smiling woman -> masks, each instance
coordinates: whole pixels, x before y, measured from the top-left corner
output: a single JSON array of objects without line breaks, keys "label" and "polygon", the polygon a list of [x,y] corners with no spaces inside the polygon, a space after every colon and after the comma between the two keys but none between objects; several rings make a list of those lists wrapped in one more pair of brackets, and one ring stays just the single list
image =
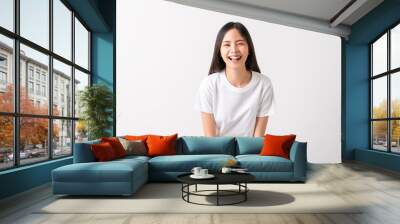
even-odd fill
[{"label": "smiling woman", "polygon": [[195,107],[201,114],[204,134],[207,136],[252,136],[257,137],[264,136],[269,116],[273,113],[274,96],[273,91],[272,84],[269,78],[261,73],[257,62],[253,43],[249,33],[245,27],[240,23],[229,22],[222,27],[217,36],[215,44],[213,57],[208,77],[204,78],[200,86],[197,96]]}]

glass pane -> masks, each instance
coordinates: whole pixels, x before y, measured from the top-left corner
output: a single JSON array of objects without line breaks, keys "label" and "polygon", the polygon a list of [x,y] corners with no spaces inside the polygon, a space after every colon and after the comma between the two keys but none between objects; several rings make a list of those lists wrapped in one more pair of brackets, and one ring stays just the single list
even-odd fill
[{"label": "glass pane", "polygon": [[71,67],[59,61],[54,59],[53,62],[53,115],[61,116],[66,117],[72,117],[72,84]]},{"label": "glass pane", "polygon": [[372,123],[372,127],[373,137],[372,135],[373,141],[373,149],[384,151],[387,151],[387,121],[373,121]]},{"label": "glass pane", "polygon": [[53,140],[53,157],[58,157],[72,154],[72,146],[71,148],[72,142],[72,121],[70,120],[53,120],[53,136],[52,134]]},{"label": "glass pane", "polygon": [[88,129],[85,121],[83,120],[79,120],[75,122],[75,143],[87,141],[88,139]]},{"label": "glass pane", "polygon": [[14,93],[13,60],[13,40],[2,35],[0,35],[0,111],[5,112],[14,112]]},{"label": "glass pane", "polygon": [[387,33],[380,38],[372,45],[373,49],[373,75],[376,75],[387,71]]},{"label": "glass pane", "polygon": [[13,19],[14,13],[13,0],[0,0],[0,7],[1,11],[0,16],[0,26],[7,29],[11,31],[14,31],[13,26]]},{"label": "glass pane", "polygon": [[7,168],[12,167],[14,163],[13,148],[13,118],[9,116],[0,116],[0,166],[0,170],[3,169]]},{"label": "glass pane", "polygon": [[80,71],[80,70],[75,69],[75,117],[80,117],[81,112],[80,101],[80,96],[81,92],[85,89],[85,87],[89,85],[89,75]]},{"label": "glass pane", "polygon": [[387,77],[385,76],[373,80],[373,118],[387,118]]},{"label": "glass pane", "polygon": [[400,120],[395,120],[391,121],[391,142],[392,140],[391,151],[393,152],[400,153]]},{"label": "glass pane", "polygon": [[400,67],[400,24],[391,30],[391,69],[394,69]]},{"label": "glass pane", "polygon": [[48,146],[48,119],[39,118],[21,117],[20,120],[20,164],[25,164],[37,162],[43,160],[49,159]]},{"label": "glass pane", "polygon": [[89,53],[89,33],[86,29],[80,22],[76,17],[75,19],[75,63],[79,65],[84,68],[89,69],[89,59],[88,61]]},{"label": "glass pane", "polygon": [[71,52],[72,44],[71,46],[72,24],[71,25],[72,12],[59,0],[53,0],[53,18],[54,16],[53,25],[53,51],[71,61]]},{"label": "glass pane", "polygon": [[28,0],[20,0],[20,32],[22,36],[31,41],[43,47],[48,49],[49,41],[49,0],[34,0],[36,1]]},{"label": "glass pane", "polygon": [[391,75],[391,116],[394,117],[399,117],[400,119],[400,72],[398,72],[396,73]]},{"label": "glass pane", "polygon": [[20,80],[21,84],[20,91],[20,107],[21,113],[30,114],[34,114],[47,115],[48,113],[49,96],[48,91],[48,64],[49,58],[48,56],[37,51],[22,44],[21,43],[20,76]]}]

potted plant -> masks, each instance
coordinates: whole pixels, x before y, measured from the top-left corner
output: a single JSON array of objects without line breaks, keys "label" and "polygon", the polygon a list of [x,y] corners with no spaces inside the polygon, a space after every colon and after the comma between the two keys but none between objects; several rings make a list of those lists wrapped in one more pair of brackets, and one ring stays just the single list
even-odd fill
[{"label": "potted plant", "polygon": [[96,84],[86,87],[80,94],[80,98],[79,105],[82,110],[82,118],[83,122],[79,122],[80,126],[85,125],[87,128],[88,134],[88,138],[91,140],[107,136],[110,136],[110,134],[107,130],[112,126],[113,102],[113,95],[109,88],[104,85],[100,84]]}]

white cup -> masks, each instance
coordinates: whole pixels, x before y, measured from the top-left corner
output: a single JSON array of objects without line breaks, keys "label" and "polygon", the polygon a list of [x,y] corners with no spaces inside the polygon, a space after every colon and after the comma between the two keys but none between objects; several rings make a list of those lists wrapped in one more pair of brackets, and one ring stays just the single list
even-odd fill
[{"label": "white cup", "polygon": [[224,173],[229,173],[233,170],[231,168],[227,167],[222,167],[222,168],[221,172]]},{"label": "white cup", "polygon": [[200,176],[207,176],[208,174],[208,169],[201,169],[200,172]]},{"label": "white cup", "polygon": [[202,167],[196,167],[192,168],[191,172],[195,175],[199,176],[200,175],[201,175],[200,171],[202,170]]}]

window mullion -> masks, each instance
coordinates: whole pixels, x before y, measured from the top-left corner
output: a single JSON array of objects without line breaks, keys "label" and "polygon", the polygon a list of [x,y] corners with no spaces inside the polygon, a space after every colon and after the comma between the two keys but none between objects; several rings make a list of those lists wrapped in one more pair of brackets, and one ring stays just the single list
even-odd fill
[{"label": "window mullion", "polygon": [[[71,50],[72,62],[73,66],[71,66],[71,92],[72,90],[71,99],[72,97],[71,102],[72,103],[71,108],[71,117],[75,118],[75,19],[74,21],[75,16],[75,12],[73,11],[72,10],[71,19],[72,26],[71,33],[72,37],[71,39],[71,43],[72,49]],[[75,120],[70,123],[72,123],[71,140],[71,145],[72,155],[74,155],[74,153],[75,147],[74,149],[75,141],[75,130],[76,122]]]},{"label": "window mullion", "polygon": [[[49,101],[48,99],[49,108],[48,112],[50,117],[48,121],[48,145],[49,159],[53,159],[53,118],[52,120],[53,112],[53,59],[52,55],[49,55],[49,62],[48,79],[48,83],[49,83],[48,87],[49,95],[48,93]],[[49,48],[50,52],[53,52],[53,0],[49,0]]]},{"label": "window mullion", "polygon": [[[20,78],[19,80],[20,72],[20,46],[19,39],[15,37],[14,42],[14,70],[13,68],[14,74],[14,112],[18,115],[20,111],[20,107],[19,103],[20,99]],[[13,137],[14,141],[14,166],[19,166],[20,162],[20,156],[19,152],[20,138],[19,139],[20,133],[20,118],[14,115],[14,133]],[[19,35],[20,28],[20,21],[19,17],[20,7],[20,0],[14,0],[14,29],[17,35]]]},{"label": "window mullion", "polygon": [[[388,98],[387,102],[388,118],[392,118],[391,113],[391,73],[387,74],[387,100]],[[390,69],[390,29],[387,33],[387,71],[391,70]],[[388,152],[391,152],[391,141],[392,143],[391,136],[391,125],[392,121],[390,120],[389,119],[387,123],[388,147]]]}]

